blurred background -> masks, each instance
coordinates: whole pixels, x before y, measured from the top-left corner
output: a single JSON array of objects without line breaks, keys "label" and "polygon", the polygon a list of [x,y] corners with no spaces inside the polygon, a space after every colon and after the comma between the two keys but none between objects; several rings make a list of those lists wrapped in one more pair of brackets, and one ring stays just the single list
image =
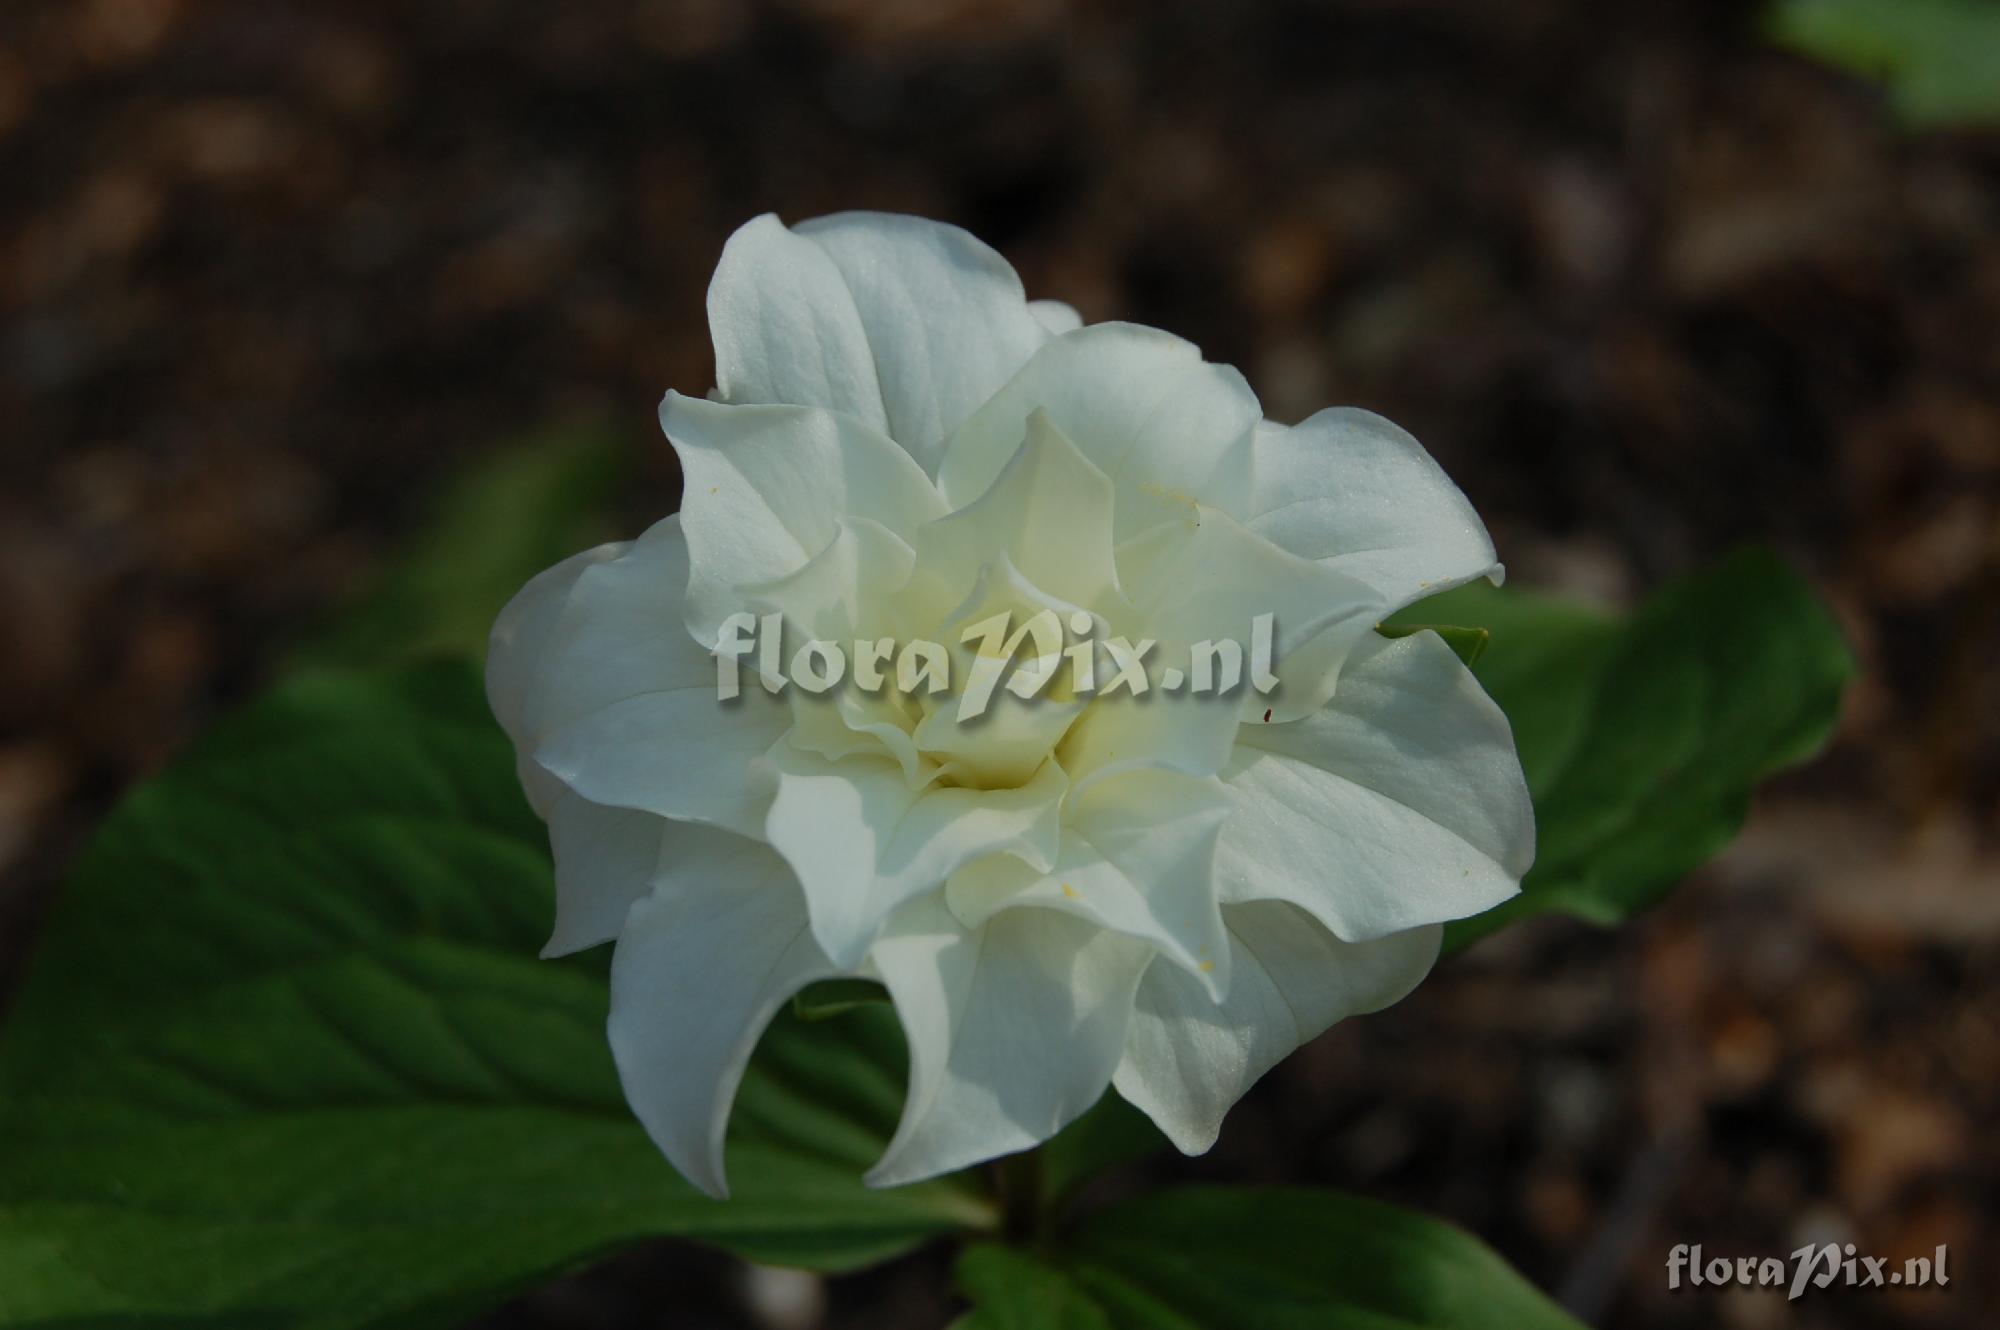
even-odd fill
[{"label": "blurred background", "polygon": [[[449,475],[533,431],[586,428],[623,441],[632,463],[618,524],[632,532],[676,503],[679,476],[651,418],[660,393],[712,382],[702,294],[724,237],[752,214],[890,208],[963,223],[1013,259],[1032,294],[1174,330],[1245,371],[1276,419],[1343,402],[1382,411],[1420,436],[1484,513],[1516,580],[1620,604],[1745,540],[1777,543],[1823,588],[1865,665],[1830,755],[1766,789],[1738,845],[1639,924],[1614,934],[1544,919],[1483,943],[1390,1012],[1344,1025],[1285,1064],[1239,1106],[1211,1156],[1146,1164],[1160,1176],[1338,1185],[1447,1215],[1477,1232],[1579,1314],[1603,1327],[1992,1326],[2000,1297],[2000,966],[2000,133],[1951,123],[1772,41],[1766,6],[1708,0],[1358,0],[1260,5],[1029,0],[631,0],[536,4],[9,0],[0,23],[0,995],[10,988],[69,856],[114,798],[277,671],[289,646],[396,559]],[[662,1245],[523,1300],[492,1327],[940,1326],[954,1310],[942,1257],[824,1286],[751,1277],[724,1257]],[[1949,1244],[1948,1290],[1666,1291],[1669,1249],[1779,1257],[1812,1240],[1900,1259]]]}]

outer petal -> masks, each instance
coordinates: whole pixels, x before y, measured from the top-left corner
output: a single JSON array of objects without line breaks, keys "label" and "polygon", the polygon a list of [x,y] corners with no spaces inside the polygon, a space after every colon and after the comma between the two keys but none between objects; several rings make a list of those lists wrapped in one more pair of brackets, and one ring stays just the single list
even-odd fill
[{"label": "outer petal", "polygon": [[1064,302],[1051,299],[1029,301],[1029,310],[1050,334],[1059,335],[1082,327],[1084,321],[1081,314],[1073,307]]},{"label": "outer petal", "polygon": [[887,436],[857,420],[827,410],[785,406],[729,406],[669,393],[660,406],[660,420],[680,459],[686,481],[682,518],[692,556],[687,592],[687,626],[705,645],[713,645],[722,619],[745,608],[739,601],[740,588],[775,581],[797,570],[832,542],[841,519],[852,516],[876,521],[908,542],[919,524],[944,514],[944,504],[918,466]]},{"label": "outer petal", "polygon": [[1371,636],[1353,654],[1330,706],[1313,717],[1286,725],[1246,726],[1223,777],[1239,805],[1224,830],[1216,860],[1224,901],[1275,899],[1293,901],[1344,940],[1362,941],[1479,912],[1514,894],[1533,857],[1533,812],[1506,718],[1439,637],[1428,632],[1394,640]]},{"label": "outer petal", "polygon": [[1377,1010],[1401,999],[1427,974],[1438,952],[1442,927],[1428,925],[1365,943],[1343,943],[1293,906],[1277,901],[1226,906],[1234,975],[1226,998],[1219,1003],[1182,969],[1155,963],[1140,986],[1125,1052],[1113,1081],[1120,1095],[1147,1113],[1182,1152],[1197,1155],[1214,1145],[1225,1112],[1272,1066],[1343,1017]]},{"label": "outer petal", "polygon": [[855,297],[839,267],[819,244],[786,228],[774,214],[763,214],[740,227],[727,241],[708,291],[709,318],[715,349],[718,394],[726,402],[815,406],[845,413],[886,432],[890,427],[873,353]]},{"label": "outer petal", "polygon": [[[755,835],[761,824],[762,799],[748,784],[748,766],[788,725],[786,710],[753,684],[729,704],[718,700],[716,661],[690,637],[682,619],[682,590],[688,578],[688,552],[676,518],[668,518],[616,557],[594,561],[579,572],[553,626],[535,634],[539,611],[516,620],[511,635],[496,629],[488,689],[514,699],[520,678],[533,677],[522,704],[512,710],[514,739],[541,769],[594,803],[715,824]],[[538,651],[532,665],[515,658],[519,651]]]},{"label": "outer petal", "polygon": [[1149,947],[1054,910],[1006,910],[975,931],[962,928],[937,894],[914,901],[898,914],[872,955],[903,1022],[911,1052],[908,1099],[897,1133],[866,1181],[875,1186],[902,1185],[1043,1142],[1092,1105],[1102,1093],[1122,1052],[1135,987],[1152,953]]},{"label": "outer petal", "polygon": [[1490,537],[1469,502],[1414,437],[1379,415],[1350,407],[1321,411],[1292,429],[1265,421],[1257,428],[1254,449],[1254,487],[1246,518],[1250,528],[1301,557],[1316,560],[1378,588],[1389,613],[1425,596],[1480,577],[1502,575]]},{"label": "outer petal", "polygon": [[773,747],[762,768],[776,791],[764,829],[769,842],[791,863],[803,886],[815,937],[844,968],[859,964],[892,912],[909,898],[937,887],[963,863],[986,854],[1009,850],[1047,866],[1054,859],[1066,776],[1053,761],[1020,789],[987,791],[959,787],[912,789],[895,761],[854,756],[835,763],[782,742]]},{"label": "outer petal", "polygon": [[1159,522],[1185,516],[1196,501],[1239,512],[1250,499],[1250,438],[1262,411],[1243,377],[1230,367],[1205,363],[1194,345],[1160,331],[1132,324],[1106,323],[1082,328],[1049,341],[1012,379],[953,432],[938,471],[939,485],[956,508],[983,494],[1016,451],[1027,416],[1039,407],[1113,483],[1116,493],[1113,539],[1121,541]]},{"label": "outer petal", "polygon": [[547,815],[555,869],[556,917],[551,937],[540,954],[546,958],[569,954],[616,938],[632,905],[651,892],[663,860],[663,846],[714,834],[698,828],[675,837],[676,824],[652,814],[594,804],[563,787]]},{"label": "outer petal", "polygon": [[1049,335],[1029,308],[1018,276],[1002,256],[961,228],[914,217],[851,211],[802,222],[795,231],[823,248],[846,282],[873,355],[889,434],[934,474],[943,438],[1007,381]]},{"label": "outer petal", "polygon": [[1214,846],[1231,803],[1219,782],[1148,770],[1099,783],[1070,800],[1055,868],[1044,874],[1010,854],[990,856],[967,865],[949,880],[946,900],[963,925],[976,928],[1002,910],[1029,907],[1059,910],[1149,944],[1190,973],[1217,1000],[1229,989],[1230,963],[1214,881]]},{"label": "outer petal", "polygon": [[485,679],[489,707],[520,753],[517,766],[525,790],[538,815],[546,818],[562,787],[527,758],[539,736],[539,727],[531,727],[529,712],[554,643],[553,632],[577,580],[592,566],[618,558],[631,548],[629,541],[602,545],[579,553],[534,576],[503,608],[490,633]]},{"label": "outer petal", "polygon": [[633,907],[615,950],[611,976],[610,1043],[628,1100],[655,1143],[687,1178],[710,1196],[725,1197],[723,1145],[730,1104],[759,1037],[782,1003],[804,984],[837,972],[812,940],[798,886],[783,861],[766,847],[719,832],[698,832],[699,838],[683,846],[655,892]]}]

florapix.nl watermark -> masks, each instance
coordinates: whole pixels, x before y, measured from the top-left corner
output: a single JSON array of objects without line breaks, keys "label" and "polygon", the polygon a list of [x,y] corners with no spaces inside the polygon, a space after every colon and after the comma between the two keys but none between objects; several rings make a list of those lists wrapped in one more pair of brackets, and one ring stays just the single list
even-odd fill
[{"label": "florapix.nl watermark", "polygon": [[[1196,696],[1230,696],[1246,682],[1261,695],[1269,695],[1280,683],[1272,668],[1276,650],[1275,614],[1251,616],[1248,648],[1233,639],[1195,641],[1186,652],[1186,670],[1172,664],[1153,674],[1146,659],[1160,643],[1153,639],[1098,634],[1099,620],[1080,610],[1066,616],[1045,609],[1016,624],[1007,612],[971,624],[960,633],[959,644],[968,648],[964,677],[958,681],[957,721],[982,716],[1003,679],[1006,691],[1024,702],[1035,699],[1061,680],[1070,696],[1144,695],[1153,689]],[[922,639],[858,638],[846,643],[810,637],[785,659],[783,615],[740,612],[723,619],[715,648],[718,698],[728,702],[742,693],[740,662],[755,654],[754,669],[765,691],[775,694],[790,685],[817,696],[844,685],[873,696],[889,688],[906,695],[947,693],[955,687],[953,654],[942,644]]]},{"label": "florapix.nl watermark", "polygon": [[1803,1245],[1786,1257],[1704,1257],[1702,1245],[1677,1244],[1666,1260],[1667,1288],[1718,1286],[1785,1288],[1788,1301],[1798,1299],[1810,1288],[1944,1287],[1949,1284],[1946,1245],[1937,1246],[1932,1255],[1908,1257],[1898,1265],[1892,1259],[1859,1254],[1854,1243]]}]

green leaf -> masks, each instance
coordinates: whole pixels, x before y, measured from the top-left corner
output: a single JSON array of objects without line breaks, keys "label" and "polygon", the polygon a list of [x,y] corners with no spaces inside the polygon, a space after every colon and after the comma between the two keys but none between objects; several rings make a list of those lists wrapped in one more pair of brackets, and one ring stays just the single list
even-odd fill
[{"label": "green leaf", "polygon": [[1559,910],[1602,924],[1616,923],[1652,903],[1726,845],[1741,827],[1756,783],[1818,750],[1832,731],[1842,689],[1854,672],[1853,660],[1830,616],[1805,582],[1769,552],[1752,550],[1671,585],[1626,619],[1558,599],[1478,584],[1446,593],[1418,607],[1427,618],[1440,613],[1490,628],[1493,645],[1473,671],[1510,718],[1537,816],[1537,857],[1521,895],[1484,914],[1447,925],[1446,948],[1460,947],[1514,919]]},{"label": "green leaf", "polygon": [[1184,1188],[1154,1192],[1090,1216],[1051,1251],[1032,1257],[983,1245],[969,1250],[956,1270],[960,1286],[976,1303],[969,1330],[1099,1330],[1320,1330],[1578,1330],[1578,1323],[1526,1282],[1482,1242],[1450,1225],[1385,1204],[1339,1193],[1299,1189]]},{"label": "green leaf", "polygon": [[465,470],[442,492],[417,544],[384,577],[373,593],[339,619],[331,631],[304,647],[295,663],[312,667],[389,664],[440,655],[483,656],[488,632],[500,609],[531,577],[562,559],[609,538],[604,522],[627,471],[627,452],[616,439],[592,431],[552,430],[502,451]]},{"label": "green leaf", "polygon": [[1422,631],[1433,631],[1447,644],[1468,668],[1475,666],[1490,644],[1490,633],[1487,629],[1430,623],[1393,623],[1378,626],[1377,631],[1382,636],[1393,639],[1407,637]]},{"label": "green leaf", "polygon": [[489,719],[471,666],[445,662],[393,674],[304,678],[224,725],[186,761],[130,797],[94,839],[57,907],[0,1051],[0,1327],[80,1323],[320,1328],[452,1325],[549,1275],[630,1242],[666,1235],[698,1239],[762,1260],[839,1270],[882,1260],[942,1230],[991,1226],[991,1204],[959,1180],[871,1192],[858,1179],[891,1132],[902,1100],[903,1046],[888,1009],[856,1010],[808,1028],[786,1016],[769,1031],[741,1089],[728,1153],[735,1200],[712,1203],[679,1180],[628,1113],[606,1048],[604,955],[551,963],[534,958],[550,921],[551,885],[543,831],[519,796],[509,744]]},{"label": "green leaf", "polygon": [[963,1252],[954,1270],[957,1286],[975,1303],[974,1310],[959,1323],[958,1330],[1114,1330],[1106,1311],[1064,1271],[1022,1251],[994,1244],[979,1244]]},{"label": "green leaf", "polygon": [[1885,84],[1898,116],[1912,126],[2000,123],[2000,4],[1990,0],[1779,0],[1769,14],[1769,29],[1773,40],[1824,62]]}]

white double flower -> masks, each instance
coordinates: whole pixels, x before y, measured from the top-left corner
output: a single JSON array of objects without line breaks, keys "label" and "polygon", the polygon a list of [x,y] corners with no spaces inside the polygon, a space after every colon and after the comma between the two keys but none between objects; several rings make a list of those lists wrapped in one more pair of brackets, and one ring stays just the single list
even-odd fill
[{"label": "white double flower", "polygon": [[[1533,855],[1532,812],[1506,719],[1435,634],[1384,639],[1374,625],[1414,599],[1499,570],[1489,538],[1464,498],[1410,435],[1368,412],[1330,409],[1291,429],[1267,422],[1243,377],[1169,334],[1125,323],[1084,326],[1067,306],[1027,301],[1011,267],[965,231],[911,217],[845,213],[788,228],[766,215],[731,237],[708,294],[719,386],[708,401],[667,394],[660,416],[687,480],[682,509],[633,541],[581,553],[530,581],[495,624],[488,691],[555,848],[558,906],[551,956],[616,938],[609,1035],[629,1101],[661,1149],[700,1188],[724,1195],[723,1138],[732,1096],[762,1029],[793,992],[825,976],[864,975],[885,983],[910,1042],[910,1081],[901,1125],[868,1181],[896,1185],[1039,1144],[1114,1086],[1190,1154],[1212,1144],[1225,1111],[1269,1066],[1340,1018],[1397,1001],[1433,964],[1443,921],[1476,913],[1513,894]],[[761,689],[719,701],[715,649],[732,614],[777,614],[807,638],[946,642],[978,664],[962,630],[1005,613],[1020,621],[1046,610],[1152,648],[1159,665],[1192,672],[1194,644],[1246,637],[1254,615],[1275,615],[1276,693],[1077,693],[1060,680],[1028,699],[1001,689],[981,716],[961,718],[949,690]]]}]

